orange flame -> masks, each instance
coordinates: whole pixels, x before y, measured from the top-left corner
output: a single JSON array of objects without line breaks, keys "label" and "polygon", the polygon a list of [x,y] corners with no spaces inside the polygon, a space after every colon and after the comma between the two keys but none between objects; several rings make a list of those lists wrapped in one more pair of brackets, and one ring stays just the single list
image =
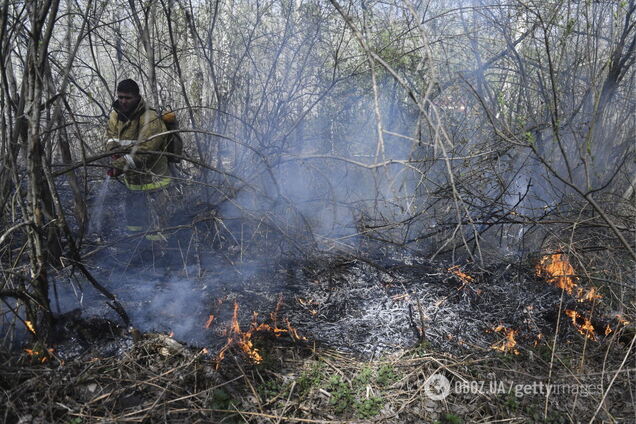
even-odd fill
[{"label": "orange flame", "polygon": [[277,316],[282,303],[282,298],[281,296],[275,309],[270,315],[273,322],[273,326],[266,323],[258,323],[258,313],[254,311],[249,329],[246,331],[241,330],[238,318],[239,304],[235,301],[232,319],[230,327],[226,332],[227,338],[226,344],[221,348],[216,358],[216,367],[218,368],[226,353],[233,345],[237,345],[254,363],[260,363],[263,359],[257,348],[255,348],[251,339],[256,332],[265,331],[272,332],[274,335],[279,336],[284,333],[288,334],[295,340],[308,340],[304,337],[299,335],[297,331],[285,317],[287,328],[279,328],[276,324]]},{"label": "orange flame", "polygon": [[600,293],[597,292],[595,287],[591,287],[587,292],[582,288],[578,288],[577,291],[577,301],[579,302],[592,301],[599,299],[603,297]]},{"label": "orange flame", "polygon": [[297,331],[291,324],[288,318],[285,318],[286,325],[290,335],[294,340],[307,340],[307,338],[303,336],[300,336]]},{"label": "orange flame", "polygon": [[543,334],[542,333],[538,333],[536,337],[534,343],[534,345],[535,347],[539,345],[539,344],[543,338]]},{"label": "orange flame", "polygon": [[27,320],[23,322],[25,323],[25,325],[30,332],[34,334],[36,334],[35,327],[31,321]]},{"label": "orange flame", "polygon": [[605,334],[606,337],[608,335],[613,331],[609,324],[607,324],[605,330],[604,334]]},{"label": "orange flame", "polygon": [[515,337],[518,331],[504,327],[503,325],[498,325],[494,330],[494,332],[505,332],[505,339],[492,345],[490,349],[501,351],[507,353],[512,353],[518,356],[520,353],[515,347],[517,344]]},{"label": "orange flame", "polygon": [[28,349],[24,349],[24,350],[27,354],[28,355],[34,359],[38,360],[40,363],[44,363],[48,361],[49,357],[53,354],[54,350],[53,348],[49,348],[45,350],[47,351],[43,351]]},{"label": "orange flame", "polygon": [[296,297],[298,303],[302,305],[312,316],[314,316],[318,314],[318,310],[312,308],[312,306],[317,305],[319,305],[319,303],[313,300],[308,300],[298,297]]},{"label": "orange flame", "polygon": [[210,314],[209,317],[204,326],[205,329],[209,329],[213,322],[215,318],[216,317],[212,314]]},{"label": "orange flame", "polygon": [[[596,340],[595,330],[589,318],[583,316],[576,311],[572,310],[565,310],[566,315],[572,319],[572,323],[579,332],[579,333],[592,340]],[[584,322],[580,325],[576,320]]]},{"label": "orange flame", "polygon": [[238,319],[239,304],[235,301],[234,306],[232,321],[230,328],[227,333],[228,337],[225,346],[222,348],[217,356],[217,360],[220,362],[224,357],[226,352],[232,345],[237,344],[246,355],[256,363],[260,363],[263,359],[259,352],[253,345],[251,340],[252,334],[259,328],[254,326],[257,314],[254,314],[251,328],[246,332],[242,332]]},{"label": "orange flame", "polygon": [[461,271],[459,266],[457,265],[456,265],[449,268],[448,271],[451,272],[458,277],[463,284],[460,288],[461,289],[462,288],[467,284],[471,283],[475,281],[474,277],[471,276]]},{"label": "orange flame", "polygon": [[553,284],[571,294],[573,290],[576,286],[574,269],[570,263],[567,255],[560,253],[557,253],[543,256],[540,262],[536,265],[535,269],[537,276],[546,278],[549,283]]}]

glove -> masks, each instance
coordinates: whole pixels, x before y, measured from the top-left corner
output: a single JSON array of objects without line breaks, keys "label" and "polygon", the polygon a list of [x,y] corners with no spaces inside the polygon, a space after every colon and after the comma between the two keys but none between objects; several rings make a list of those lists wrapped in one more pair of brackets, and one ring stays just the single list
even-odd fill
[{"label": "glove", "polygon": [[123,171],[119,169],[115,168],[109,168],[107,171],[107,175],[110,177],[117,177],[123,173]]}]

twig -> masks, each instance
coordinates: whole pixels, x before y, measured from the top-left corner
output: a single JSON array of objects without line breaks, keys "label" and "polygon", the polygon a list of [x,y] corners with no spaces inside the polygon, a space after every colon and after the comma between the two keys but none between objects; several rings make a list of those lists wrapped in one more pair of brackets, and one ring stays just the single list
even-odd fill
[{"label": "twig", "polygon": [[597,407],[592,417],[589,422],[589,424],[593,424],[594,421],[598,413],[602,407],[608,394],[614,383],[617,377],[621,371],[625,364],[627,360],[631,355],[634,344],[636,340],[636,334],[632,339],[632,340],[628,348],[619,368],[615,373],[607,388],[604,393],[602,398]]}]

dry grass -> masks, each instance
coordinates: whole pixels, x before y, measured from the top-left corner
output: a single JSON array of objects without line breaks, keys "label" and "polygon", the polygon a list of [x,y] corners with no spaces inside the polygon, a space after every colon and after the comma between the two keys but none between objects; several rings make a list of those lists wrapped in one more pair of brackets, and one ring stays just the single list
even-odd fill
[{"label": "dry grass", "polygon": [[[45,364],[33,364],[31,358],[3,353],[0,375],[2,421],[11,423],[176,422],[328,423],[337,422],[414,423],[429,422],[451,423],[502,422],[629,422],[634,418],[633,358],[634,338],[626,345],[624,332],[618,332],[604,344],[587,344],[582,338],[559,341],[553,354],[550,340],[532,349],[525,349],[517,356],[482,350],[462,357],[432,351],[425,344],[370,363],[326,349],[292,343],[283,339],[264,336],[256,340],[265,356],[264,363],[253,365],[237,351],[227,357],[217,370],[212,355],[181,345],[165,335],[145,334],[120,358],[83,358],[63,363],[52,358]],[[437,373],[450,379],[450,395],[440,402],[426,396],[427,379]],[[547,396],[538,389],[548,383],[562,385],[559,392]]]}]

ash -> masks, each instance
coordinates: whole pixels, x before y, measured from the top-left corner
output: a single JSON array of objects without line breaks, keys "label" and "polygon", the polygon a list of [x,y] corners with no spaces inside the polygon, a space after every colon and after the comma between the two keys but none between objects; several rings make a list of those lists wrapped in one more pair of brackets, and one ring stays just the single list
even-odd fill
[{"label": "ash", "polygon": [[[163,259],[135,263],[144,249],[137,241],[95,244],[88,260],[95,277],[118,298],[130,316],[134,326],[141,331],[171,334],[179,341],[216,351],[226,342],[235,304],[239,305],[238,319],[242,330],[248,329],[256,312],[258,322],[268,321],[279,304],[278,317],[280,323],[286,318],[309,342],[370,358],[424,343],[442,351],[457,353],[480,351],[491,352],[494,345],[506,342],[506,331],[494,331],[498,326],[515,332],[516,350],[534,344],[537,338],[554,336],[558,316],[568,309],[576,310],[584,316],[603,316],[602,303],[582,303],[538,277],[527,262],[500,262],[484,269],[468,264],[452,269],[453,264],[441,261],[433,262],[398,248],[365,244],[356,254],[319,254],[300,258],[291,254],[280,237],[260,233],[260,224],[250,229],[247,222],[226,219],[223,226],[214,225],[216,215],[195,207],[178,215],[186,221],[199,222],[195,231],[180,231],[172,238],[174,245]],[[71,275],[60,276],[51,297],[59,315],[80,308],[83,317],[98,317],[117,322],[118,318],[88,284]],[[563,314],[558,337],[582,337]],[[243,226],[254,240],[250,246],[239,244],[233,234],[243,234]],[[105,218],[122,221],[121,211],[117,209],[105,214]],[[123,234],[105,233],[106,241],[118,240]],[[469,275],[472,280],[464,281],[453,269]],[[593,324],[601,332],[607,321]]]},{"label": "ash", "polygon": [[486,271],[463,270],[475,279],[465,283],[444,264],[431,264],[415,257],[404,263],[381,268],[359,260],[342,262],[332,261],[329,265],[312,269],[304,268],[304,275],[296,275],[289,290],[296,293],[296,300],[288,304],[287,312],[301,331],[313,338],[337,349],[371,357],[391,352],[424,341],[443,351],[491,350],[492,346],[505,338],[504,334],[492,330],[499,325],[516,330],[518,344],[532,343],[539,334],[553,334],[559,307],[582,308],[567,294],[561,305],[561,291],[534,277],[531,270],[505,263]]},{"label": "ash", "polygon": [[[535,276],[533,269],[515,264],[500,264],[485,270],[470,267],[454,268],[442,262],[432,263],[417,257],[396,255],[397,259],[386,256],[372,259],[319,256],[309,259],[267,263],[235,263],[230,267],[217,256],[210,256],[200,277],[192,267],[175,271],[165,268],[128,269],[124,272],[115,272],[107,267],[97,270],[105,284],[119,299],[131,317],[135,327],[144,332],[172,333],[177,340],[218,352],[227,339],[226,329],[230,327],[234,305],[239,304],[238,319],[243,330],[248,329],[256,312],[258,322],[271,322],[272,312],[277,311],[279,323],[286,319],[308,342],[369,358],[408,348],[423,342],[439,350],[457,354],[470,351],[490,352],[495,344],[505,342],[505,333],[493,331],[498,325],[516,331],[516,349],[532,345],[538,337],[553,335],[559,310],[574,309],[585,315],[593,305],[585,305]],[[118,318],[101,302],[82,293],[81,307],[85,316],[98,316],[113,320]],[[560,337],[581,337],[563,315],[560,327]],[[464,282],[452,269],[459,269],[474,279]],[[77,308],[77,302],[66,301],[66,309]],[[594,314],[600,315],[600,305],[595,305]]]}]

